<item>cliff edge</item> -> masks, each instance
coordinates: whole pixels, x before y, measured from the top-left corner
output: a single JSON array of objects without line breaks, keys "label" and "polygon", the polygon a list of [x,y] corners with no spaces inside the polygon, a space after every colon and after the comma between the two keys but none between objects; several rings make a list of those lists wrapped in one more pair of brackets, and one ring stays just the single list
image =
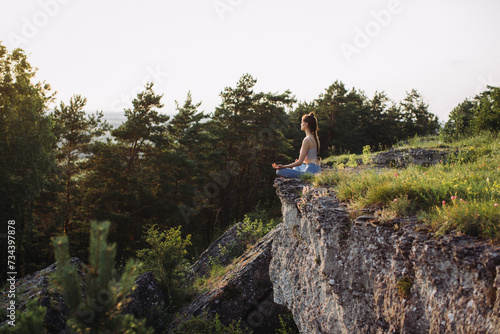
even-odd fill
[{"label": "cliff edge", "polygon": [[283,220],[274,238],[269,272],[276,303],[285,306],[290,310],[301,333],[500,333],[500,247],[468,236],[452,234],[437,238],[427,232],[419,231],[420,224],[414,219],[399,220],[385,226],[372,222],[369,217],[350,218],[345,207],[328,188],[311,188],[300,180],[286,179],[276,179],[274,186],[282,203]]}]

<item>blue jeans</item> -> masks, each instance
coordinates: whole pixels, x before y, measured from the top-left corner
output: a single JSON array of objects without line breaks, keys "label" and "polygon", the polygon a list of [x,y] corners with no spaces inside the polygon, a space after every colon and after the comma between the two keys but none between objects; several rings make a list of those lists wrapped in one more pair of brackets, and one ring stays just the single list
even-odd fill
[{"label": "blue jeans", "polygon": [[276,172],[277,175],[281,177],[288,178],[299,178],[299,176],[307,173],[308,174],[316,174],[321,172],[321,168],[319,165],[312,163],[308,163],[310,164],[303,164],[300,166],[292,168],[294,169],[289,168],[279,169]]}]

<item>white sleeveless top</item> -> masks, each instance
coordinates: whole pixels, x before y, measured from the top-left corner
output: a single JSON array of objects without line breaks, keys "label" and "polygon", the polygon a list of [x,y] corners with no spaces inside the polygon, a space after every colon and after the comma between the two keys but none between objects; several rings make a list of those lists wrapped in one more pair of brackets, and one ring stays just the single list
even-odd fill
[{"label": "white sleeveless top", "polygon": [[309,149],[306,156],[308,160],[316,160],[318,158],[317,155],[317,148],[315,140],[313,139],[315,145],[314,147]]}]

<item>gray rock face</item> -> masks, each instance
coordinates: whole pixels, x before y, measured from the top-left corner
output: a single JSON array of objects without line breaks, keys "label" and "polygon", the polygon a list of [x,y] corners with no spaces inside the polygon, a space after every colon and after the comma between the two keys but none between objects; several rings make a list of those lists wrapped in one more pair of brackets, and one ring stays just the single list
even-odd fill
[{"label": "gray rock face", "polygon": [[[61,294],[54,289],[50,283],[50,277],[57,271],[56,262],[46,268],[24,277],[16,281],[16,290],[19,294],[17,300],[16,306],[18,310],[24,310],[28,301],[32,299],[38,299],[38,305],[47,307],[47,311],[44,322],[50,333],[55,333],[64,332],[66,327],[67,307]],[[75,257],[70,260],[71,264],[78,268],[78,274],[83,278],[82,266],[81,268],[82,261]],[[0,298],[3,299],[3,293],[0,293]],[[0,328],[4,325],[0,323]]]},{"label": "gray rock face", "polygon": [[138,276],[135,282],[136,288],[130,296],[131,300],[125,308],[125,313],[129,313],[138,318],[142,318],[147,316],[150,309],[159,306],[161,303],[166,301],[163,293],[157,281],[153,272],[147,272]]},{"label": "gray rock face", "polygon": [[232,320],[240,321],[241,325],[252,330],[256,333],[273,333],[275,328],[279,326],[279,314],[289,313],[284,307],[274,303],[272,286],[269,276],[269,263],[271,259],[272,242],[281,229],[276,228],[263,237],[253,248],[240,257],[239,261],[233,269],[227,272],[220,282],[217,287],[199,296],[185,308],[181,314],[179,321],[186,320],[193,316],[197,316],[207,311],[209,317],[214,317],[216,313],[224,324],[229,324]]},{"label": "gray rock face", "polygon": [[434,238],[428,233],[417,232],[418,223],[414,220],[400,221],[397,227],[375,225],[363,218],[352,221],[337,198],[325,188],[310,189],[298,180],[276,179],[275,186],[282,203],[283,221],[274,238],[270,268],[270,277],[273,285],[275,302],[285,306],[292,311],[296,323],[302,333],[500,333],[500,248],[467,236],[459,235]]},{"label": "gray rock face", "polygon": [[201,254],[196,262],[192,265],[191,270],[197,277],[206,276],[209,272],[211,259],[217,259],[221,265],[228,265],[230,262],[230,254],[223,254],[220,250],[224,247],[229,247],[233,243],[237,242],[237,234],[238,228],[242,225],[241,221],[230,228],[224,233],[215,241]]},{"label": "gray rock face", "polygon": [[389,151],[376,154],[372,162],[374,165],[378,165],[384,167],[390,166],[391,167],[405,167],[411,164],[424,166],[428,166],[439,163],[441,161],[445,161],[450,152],[448,151],[433,149],[390,149]]}]

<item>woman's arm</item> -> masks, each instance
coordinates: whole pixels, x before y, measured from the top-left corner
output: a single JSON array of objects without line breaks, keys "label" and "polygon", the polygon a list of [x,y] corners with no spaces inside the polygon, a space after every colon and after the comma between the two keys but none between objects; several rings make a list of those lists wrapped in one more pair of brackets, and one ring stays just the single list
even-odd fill
[{"label": "woman's arm", "polygon": [[287,168],[291,168],[302,165],[307,155],[307,153],[309,149],[312,144],[311,141],[307,140],[307,137],[303,139],[302,145],[300,151],[298,160],[292,163],[285,165],[277,164],[273,164],[273,168],[278,169]]}]

